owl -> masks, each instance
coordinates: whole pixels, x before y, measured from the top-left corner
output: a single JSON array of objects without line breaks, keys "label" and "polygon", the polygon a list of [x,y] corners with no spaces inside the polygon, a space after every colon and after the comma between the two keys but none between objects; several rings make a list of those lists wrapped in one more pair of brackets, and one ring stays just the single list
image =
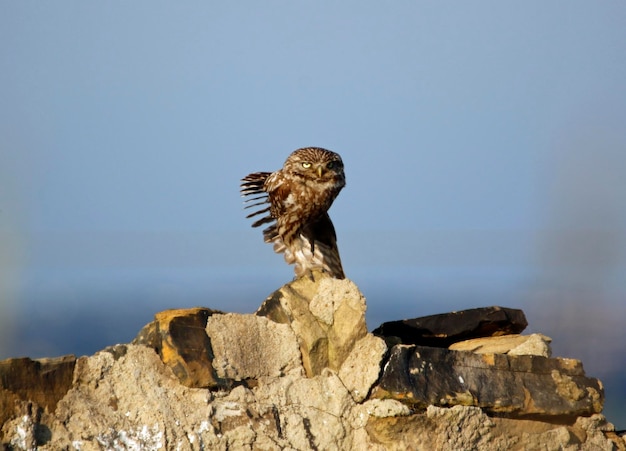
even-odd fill
[{"label": "owl", "polygon": [[339,279],[345,278],[336,242],[336,233],[328,213],[329,208],[345,184],[344,166],[341,157],[336,153],[319,147],[305,147],[297,150],[290,154],[282,168],[274,172],[253,172],[241,180],[241,196],[249,197],[244,203],[255,202],[244,207],[249,208],[260,206],[260,210],[249,214],[247,218],[268,213],[254,222],[252,227],[270,224],[263,230],[264,242],[273,243],[275,253],[284,253],[287,264],[295,264],[295,275],[299,277],[315,269],[320,269]]}]

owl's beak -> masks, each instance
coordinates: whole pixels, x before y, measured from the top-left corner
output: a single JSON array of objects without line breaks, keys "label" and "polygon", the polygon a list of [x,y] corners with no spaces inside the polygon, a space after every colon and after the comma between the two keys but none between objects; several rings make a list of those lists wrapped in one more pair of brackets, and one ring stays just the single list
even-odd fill
[{"label": "owl's beak", "polygon": [[323,177],[322,176],[324,172],[324,167],[322,165],[318,165],[320,166],[317,166],[316,171],[319,177]]}]

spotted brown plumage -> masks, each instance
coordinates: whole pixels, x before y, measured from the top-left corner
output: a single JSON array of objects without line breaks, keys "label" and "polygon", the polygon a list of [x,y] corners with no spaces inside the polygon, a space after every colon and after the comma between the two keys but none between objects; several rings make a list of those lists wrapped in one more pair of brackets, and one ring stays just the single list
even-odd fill
[{"label": "spotted brown plumage", "polygon": [[342,159],[337,153],[317,147],[308,147],[296,150],[287,159],[282,168],[274,172],[260,172],[252,173],[242,179],[241,188],[242,196],[247,197],[246,203],[253,202],[244,208],[261,207],[258,211],[248,214],[248,218],[267,213],[251,225],[254,227],[269,224],[263,231],[265,242],[273,243],[276,253],[283,253],[288,264],[295,264],[295,275],[301,276],[315,269],[320,269],[339,279],[345,278],[337,246],[335,229],[327,212],[334,200],[345,185],[345,178]]}]

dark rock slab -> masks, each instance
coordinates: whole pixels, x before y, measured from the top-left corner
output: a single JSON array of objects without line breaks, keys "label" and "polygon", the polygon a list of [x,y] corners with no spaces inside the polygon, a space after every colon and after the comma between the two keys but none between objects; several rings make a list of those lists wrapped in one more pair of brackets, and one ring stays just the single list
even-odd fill
[{"label": "dark rock slab", "polygon": [[223,312],[206,308],[197,307],[188,309],[174,309],[156,313],[154,321],[145,326],[131,343],[143,345],[153,348],[161,358],[164,363],[171,368],[174,373],[184,385],[194,388],[218,387],[220,383],[211,364],[214,358],[210,340],[206,332],[207,319],[211,314]]},{"label": "dark rock slab", "polygon": [[386,322],[374,330],[373,334],[385,339],[389,345],[398,344],[416,344],[421,346],[440,347],[446,348],[456,342],[469,339],[512,334],[519,334],[527,327],[528,323],[522,310],[493,306],[466,310],[417,318]]},{"label": "dark rock slab", "polygon": [[73,355],[61,356],[63,357],[38,359],[22,358],[12,358],[0,362],[0,425],[13,416],[20,401],[32,403],[53,412],[58,402],[68,391],[71,387],[76,359]]},{"label": "dark rock slab", "polygon": [[586,377],[581,362],[571,359],[549,358],[538,356],[511,356],[503,354],[477,354],[470,352],[420,346],[396,345],[391,351],[378,384],[373,390],[371,396],[375,398],[392,398],[423,409],[429,405],[444,406],[462,405],[479,407],[490,413],[535,417],[565,417],[586,416],[601,412],[604,398],[602,383],[596,379]]}]

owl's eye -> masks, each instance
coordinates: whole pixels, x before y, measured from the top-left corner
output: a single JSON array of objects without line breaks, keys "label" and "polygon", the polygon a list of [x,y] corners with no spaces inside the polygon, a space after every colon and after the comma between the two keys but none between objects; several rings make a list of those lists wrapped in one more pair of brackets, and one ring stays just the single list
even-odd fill
[{"label": "owl's eye", "polygon": [[335,167],[335,162],[332,161],[330,162],[325,166],[329,169],[331,169]]},{"label": "owl's eye", "polygon": [[307,169],[311,167],[311,163],[307,162],[304,162],[302,163],[301,164],[304,169]]}]

